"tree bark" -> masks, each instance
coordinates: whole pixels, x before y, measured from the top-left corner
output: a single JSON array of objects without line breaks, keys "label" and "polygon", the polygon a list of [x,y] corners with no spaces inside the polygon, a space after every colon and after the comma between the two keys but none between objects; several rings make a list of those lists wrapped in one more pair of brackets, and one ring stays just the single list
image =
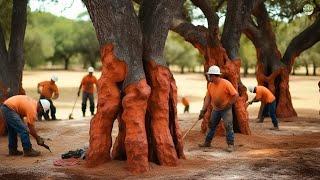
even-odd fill
[{"label": "tree bark", "polygon": [[98,93],[98,110],[91,122],[90,129],[90,146],[88,151],[87,166],[92,167],[110,160],[111,138],[111,132],[114,120],[118,117],[119,127],[119,133],[112,151],[112,159],[127,160],[128,169],[134,173],[146,172],[149,168],[148,160],[163,165],[176,166],[178,158],[184,158],[182,140],[177,118],[177,92],[174,79],[163,58],[163,50],[169,27],[171,23],[173,10],[183,2],[166,0],[160,1],[153,0],[149,1],[142,1],[139,14],[140,22],[136,15],[131,0],[114,1],[110,0],[92,0],[85,3],[96,31],[101,48],[102,74],[99,80]]},{"label": "tree bark", "polygon": [[[27,0],[13,0],[13,8],[11,25],[10,40],[9,45],[7,50],[3,29],[0,24],[0,103],[4,102],[8,98],[14,95],[21,94],[25,94],[25,93],[22,87],[22,73],[24,65],[23,48],[24,39],[27,20]],[[5,129],[4,123],[0,117],[0,135],[4,134]]]}]

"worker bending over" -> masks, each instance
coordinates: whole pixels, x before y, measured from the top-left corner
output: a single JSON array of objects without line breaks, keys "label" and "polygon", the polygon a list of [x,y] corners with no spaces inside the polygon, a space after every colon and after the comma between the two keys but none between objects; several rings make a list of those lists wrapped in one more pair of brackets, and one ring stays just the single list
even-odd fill
[{"label": "worker bending over", "polygon": [[[256,95],[254,99],[252,101],[248,102],[249,105],[255,102],[261,101],[264,105],[265,103],[265,107],[269,112],[269,114],[272,120],[273,125],[274,127],[269,129],[274,130],[279,130],[278,121],[276,115],[276,99],[275,97],[270,90],[263,86],[250,86],[248,88],[251,93],[256,93]],[[258,122],[262,123],[264,119],[264,115],[263,112]]]},{"label": "worker bending over", "polygon": [[[3,116],[8,132],[8,141],[9,155],[16,156],[24,154],[24,156],[28,156],[32,157],[39,156],[40,152],[33,149],[29,136],[29,132],[36,140],[38,145],[44,145],[44,139],[39,136],[36,131],[34,124],[37,119],[37,113],[43,111],[45,112],[49,110],[50,104],[48,100],[42,99],[38,102],[35,100],[25,95],[18,95],[8,98],[3,104],[0,108],[2,112]],[[18,134],[20,138],[22,143],[23,152],[18,150],[17,136]],[[26,117],[26,121],[24,123],[23,118]]]},{"label": "worker bending over", "polygon": [[[54,105],[52,100],[54,100],[58,98],[59,96],[59,91],[57,86],[56,83],[58,81],[58,77],[54,75],[53,74],[50,81],[45,81],[38,83],[38,92],[40,95],[40,99],[45,99],[49,101],[50,103],[50,107],[51,119],[53,120],[57,120],[56,115],[56,108]],[[40,112],[38,115],[38,120],[41,120],[42,116],[44,116],[45,120],[49,120],[49,111],[45,112]]]},{"label": "worker bending over", "polygon": [[182,97],[182,103],[184,106],[184,113],[187,113],[185,112],[189,113],[189,109],[190,105],[189,100],[188,101],[187,97],[183,96],[185,97]]}]

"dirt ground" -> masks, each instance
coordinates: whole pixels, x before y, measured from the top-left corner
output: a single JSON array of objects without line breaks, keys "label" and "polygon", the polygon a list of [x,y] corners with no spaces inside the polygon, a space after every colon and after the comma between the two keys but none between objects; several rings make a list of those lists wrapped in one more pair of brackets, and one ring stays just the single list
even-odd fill
[{"label": "dirt ground", "polygon": [[[317,87],[318,77],[309,77],[301,76],[291,77],[290,88],[294,106],[298,113],[298,117],[294,118],[281,119],[280,126],[281,131],[272,131],[268,128],[272,126],[270,118],[266,118],[263,124],[255,122],[259,105],[258,103],[248,108],[250,115],[250,125],[252,132],[251,136],[236,134],[235,141],[236,151],[232,153],[225,152],[226,145],[225,137],[215,137],[212,148],[198,148],[198,144],[203,141],[204,135],[200,133],[200,121],[185,139],[185,152],[187,159],[179,161],[179,167],[162,167],[151,163],[149,172],[139,175],[132,175],[126,169],[126,163],[121,161],[112,161],[96,168],[88,169],[83,166],[83,162],[78,166],[63,168],[53,166],[53,161],[60,158],[61,154],[70,150],[81,148],[88,143],[90,117],[81,118],[80,100],[78,100],[73,116],[74,120],[68,120],[68,116],[75,100],[77,88],[81,78],[86,72],[53,72],[34,71],[25,73],[23,83],[29,96],[37,98],[35,87],[39,81],[49,79],[51,74],[56,73],[59,77],[58,85],[62,94],[55,103],[58,109],[57,116],[63,120],[56,121],[36,122],[36,128],[41,136],[52,139],[47,142],[52,149],[52,153],[36,145],[36,141],[32,140],[35,149],[42,151],[41,157],[34,158],[14,157],[7,156],[7,137],[0,137],[0,179],[320,179],[320,136],[319,93]],[[181,127],[184,133],[196,120],[201,107],[206,84],[202,75],[198,74],[189,74],[185,75],[175,74],[179,96],[186,96],[191,100],[190,114],[182,114],[183,109],[182,105],[178,103],[178,114]],[[256,81],[253,77],[241,79],[245,85],[254,85]],[[115,138],[117,134],[117,123],[115,122],[112,134]]]}]

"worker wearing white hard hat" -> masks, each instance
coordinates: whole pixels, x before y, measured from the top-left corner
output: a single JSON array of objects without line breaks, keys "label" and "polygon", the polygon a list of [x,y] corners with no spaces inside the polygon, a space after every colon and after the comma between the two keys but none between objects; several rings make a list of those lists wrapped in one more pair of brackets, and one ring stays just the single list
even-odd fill
[{"label": "worker wearing white hard hat", "polygon": [[[45,81],[38,83],[38,92],[40,95],[40,101],[41,99],[45,99],[48,100],[50,103],[50,110],[51,118],[52,120],[56,120],[56,108],[54,105],[52,100],[54,100],[58,98],[59,96],[59,91],[57,86],[56,83],[58,81],[58,77],[56,75],[52,75],[50,81]],[[41,120],[42,118],[43,115],[45,119],[46,120],[50,120],[49,115],[49,111],[47,111],[45,112],[39,113],[38,119]]]},{"label": "worker wearing white hard hat", "polygon": [[97,88],[98,82],[95,76],[93,75],[94,69],[93,67],[89,67],[88,70],[88,74],[85,76],[83,78],[79,87],[77,95],[80,96],[80,92],[82,88],[82,109],[83,117],[85,117],[87,104],[87,101],[89,98],[91,116],[92,115],[94,115],[95,108],[94,97],[94,85],[96,86],[96,90]]},{"label": "worker wearing white hard hat", "polygon": [[267,88],[263,86],[249,86],[248,88],[249,92],[254,93],[255,93],[255,98],[248,102],[248,105],[250,105],[254,102],[262,101],[261,102],[264,107],[264,110],[259,119],[258,123],[263,123],[265,114],[267,110],[271,118],[273,125],[273,127],[269,129],[274,130],[279,130],[279,124],[276,115],[276,99],[272,92]]},{"label": "worker wearing white hard hat", "polygon": [[[9,156],[17,156],[22,155],[32,157],[39,156],[40,152],[33,149],[29,136],[29,132],[36,140],[38,145],[44,145],[44,139],[39,136],[36,131],[34,125],[37,118],[37,114],[43,111],[47,111],[50,107],[50,104],[48,100],[42,99],[38,102],[35,100],[25,95],[16,95],[18,96],[13,96],[7,99],[0,108],[1,113],[4,118],[2,118],[6,124],[6,128],[8,132],[8,140]],[[17,135],[19,135],[21,142],[22,142],[23,152],[18,150]],[[22,119],[25,117],[25,121]]]},{"label": "worker wearing white hard hat", "polygon": [[209,121],[209,130],[204,143],[198,145],[201,147],[211,147],[211,142],[215,134],[216,129],[221,119],[223,119],[225,130],[226,128],[226,137],[228,146],[227,151],[232,152],[234,149],[234,142],[233,121],[232,106],[235,102],[238,96],[238,93],[231,83],[227,80],[220,77],[221,74],[219,66],[211,66],[208,70],[207,75],[209,83],[208,82],[207,92],[202,109],[199,116],[199,120],[203,118],[207,110],[210,102],[213,108],[211,114],[211,118]]}]

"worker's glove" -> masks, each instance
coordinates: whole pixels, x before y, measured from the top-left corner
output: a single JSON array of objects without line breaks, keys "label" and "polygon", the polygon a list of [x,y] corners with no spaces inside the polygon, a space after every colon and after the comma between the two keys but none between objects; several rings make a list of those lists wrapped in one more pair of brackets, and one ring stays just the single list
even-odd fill
[{"label": "worker's glove", "polygon": [[36,139],[38,145],[44,145],[44,139],[42,137],[38,136]]},{"label": "worker's glove", "polygon": [[77,94],[79,98],[80,95],[80,91],[79,90]]},{"label": "worker's glove", "polygon": [[206,111],[205,110],[201,110],[199,115],[198,120],[204,119],[203,118],[204,116]]}]

